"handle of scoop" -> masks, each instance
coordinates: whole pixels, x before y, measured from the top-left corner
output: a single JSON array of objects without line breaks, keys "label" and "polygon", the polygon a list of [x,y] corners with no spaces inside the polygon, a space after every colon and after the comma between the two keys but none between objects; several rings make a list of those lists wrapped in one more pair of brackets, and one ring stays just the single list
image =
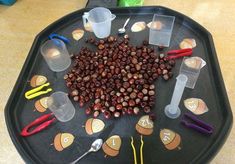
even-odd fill
[{"label": "handle of scoop", "polygon": [[85,156],[92,151],[90,151],[90,150],[86,152],[77,159],[74,161],[69,164],[75,164]]},{"label": "handle of scoop", "polygon": [[130,16],[126,21],[124,25],[123,26],[124,29],[128,23],[130,19]]}]

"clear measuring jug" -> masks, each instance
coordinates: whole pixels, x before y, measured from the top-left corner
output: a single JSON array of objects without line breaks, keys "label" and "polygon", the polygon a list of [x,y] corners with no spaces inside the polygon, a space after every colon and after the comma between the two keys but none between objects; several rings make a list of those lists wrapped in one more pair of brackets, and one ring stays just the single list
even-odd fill
[{"label": "clear measuring jug", "polygon": [[111,13],[111,11],[105,8],[101,7],[97,7],[95,8],[94,8],[88,12],[85,12],[83,16],[83,24],[85,27],[87,23],[90,23],[91,26],[93,31],[96,36],[96,37],[100,38],[104,38],[109,36],[111,31],[111,21],[115,19],[116,16],[115,15]]}]

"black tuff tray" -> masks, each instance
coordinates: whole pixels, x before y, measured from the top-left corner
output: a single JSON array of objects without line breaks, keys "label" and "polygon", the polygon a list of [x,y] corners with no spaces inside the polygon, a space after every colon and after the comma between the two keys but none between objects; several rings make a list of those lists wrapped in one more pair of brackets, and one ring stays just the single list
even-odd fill
[{"label": "black tuff tray", "polygon": [[[198,81],[194,89],[185,89],[182,100],[192,97],[198,97],[204,99],[210,111],[198,117],[212,125],[216,128],[211,136],[205,136],[180,125],[180,120],[182,116],[174,120],[166,118],[164,112],[164,108],[170,101],[178,72],[182,59],[177,59],[173,78],[166,82],[160,78],[155,82],[157,92],[155,109],[153,109],[157,116],[155,123],[153,135],[144,137],[144,163],[150,164],[163,163],[204,163],[210,161],[224,143],[229,133],[232,123],[232,114],[220,70],[211,34],[207,30],[197,23],[184,15],[170,9],[158,6],[146,7],[115,8],[110,9],[117,17],[112,23],[112,35],[116,35],[117,31],[124,23],[127,18],[131,16],[131,19],[128,25],[127,32],[131,39],[131,44],[136,45],[141,44],[143,39],[148,39],[149,31],[148,27],[143,32],[134,33],[130,32],[130,28],[133,23],[137,21],[144,21],[147,23],[151,21],[154,13],[175,16],[176,18],[171,43],[169,49],[177,49],[180,42],[184,37],[195,38],[197,46],[194,50],[193,55],[203,58],[207,64],[201,71]],[[68,163],[72,161],[87,150],[94,139],[103,134],[97,134],[90,136],[86,135],[84,128],[81,128],[88,116],[86,116],[83,109],[79,109],[78,104],[73,102],[76,108],[76,113],[74,118],[70,121],[66,123],[57,122],[42,132],[26,138],[20,136],[21,129],[38,117],[43,113],[34,112],[34,102],[40,98],[30,100],[25,100],[24,93],[31,88],[27,81],[35,74],[41,74],[47,76],[54,91],[63,91],[68,92],[63,77],[67,71],[59,73],[54,73],[50,71],[39,50],[42,43],[46,41],[50,33],[57,33],[69,38],[72,42],[67,47],[70,53],[77,53],[84,44],[84,40],[89,36],[94,36],[94,33],[86,32],[82,40],[78,42],[72,39],[71,32],[78,27],[83,28],[82,19],[82,14],[90,9],[83,9],[72,13],[60,19],[49,26],[37,35],[6,106],[5,111],[6,124],[12,140],[20,154],[27,163]],[[135,125],[139,117],[134,117],[125,116],[115,120],[106,120],[101,117],[107,125],[113,124],[113,128],[106,132],[106,137],[115,134],[121,135],[122,141],[122,145],[118,156],[105,158],[102,150],[96,153],[93,153],[81,160],[80,163],[89,164],[93,163],[100,164],[108,163],[119,164],[128,164],[133,163],[133,159],[132,150],[130,144],[130,136],[134,136],[138,159],[139,163],[139,157],[140,137],[135,130]],[[181,150],[168,151],[162,143],[159,137],[159,131],[164,128],[168,128],[180,134],[182,139]],[[72,133],[75,137],[75,141],[70,147],[65,149],[61,152],[57,152],[52,144],[55,135],[60,132],[65,132]],[[183,113],[188,112],[181,101],[180,107]]]}]

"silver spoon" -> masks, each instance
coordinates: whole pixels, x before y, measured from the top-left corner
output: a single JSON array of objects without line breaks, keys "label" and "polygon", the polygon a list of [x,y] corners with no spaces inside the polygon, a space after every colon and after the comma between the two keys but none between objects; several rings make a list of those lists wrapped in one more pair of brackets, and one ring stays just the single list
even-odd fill
[{"label": "silver spoon", "polygon": [[77,159],[69,164],[75,164],[76,163],[85,156],[91,152],[97,152],[101,147],[103,143],[103,140],[101,139],[96,139],[92,144],[90,149]]},{"label": "silver spoon", "polygon": [[124,24],[122,28],[118,29],[119,34],[121,34],[125,33],[126,29],[125,31],[125,28],[128,23],[130,19],[129,17]]}]

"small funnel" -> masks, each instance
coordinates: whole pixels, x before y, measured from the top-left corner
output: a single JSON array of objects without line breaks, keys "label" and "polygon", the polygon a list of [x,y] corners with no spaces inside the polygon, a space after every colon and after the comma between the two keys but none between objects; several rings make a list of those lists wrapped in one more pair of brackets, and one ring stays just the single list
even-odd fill
[{"label": "small funnel", "polygon": [[181,111],[178,106],[179,106],[180,101],[185,87],[188,79],[187,76],[183,74],[179,74],[177,78],[176,77],[177,81],[174,89],[173,95],[171,101],[171,103],[165,107],[165,113],[167,117],[174,119],[179,117],[181,113]]}]

